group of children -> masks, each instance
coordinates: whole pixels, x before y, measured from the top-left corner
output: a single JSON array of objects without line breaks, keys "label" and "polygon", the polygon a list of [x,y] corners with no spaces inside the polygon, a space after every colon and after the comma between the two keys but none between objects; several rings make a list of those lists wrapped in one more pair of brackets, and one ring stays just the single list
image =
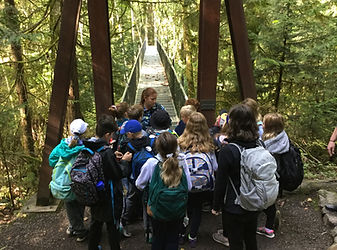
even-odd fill
[{"label": "group of children", "polygon": [[[137,216],[142,215],[144,224],[144,231],[147,242],[152,243],[152,249],[178,249],[178,245],[188,241],[191,247],[196,247],[199,227],[201,223],[202,209],[205,203],[211,204],[215,215],[222,211],[223,228],[212,235],[214,240],[234,249],[243,249],[243,241],[248,249],[257,249],[255,233],[262,234],[270,238],[274,237],[274,224],[276,213],[275,204],[265,210],[267,221],[264,227],[257,228],[257,218],[259,213],[245,210],[235,203],[235,192],[228,182],[228,176],[232,179],[235,187],[239,190],[240,184],[240,154],[231,142],[247,148],[257,147],[257,140],[262,140],[269,151],[275,155],[289,150],[289,140],[284,130],[284,121],[280,114],[273,113],[263,116],[263,126],[258,114],[256,101],[247,98],[243,103],[233,106],[228,113],[224,111],[219,115],[213,128],[209,129],[204,115],[198,111],[198,102],[194,99],[189,99],[180,111],[181,122],[171,131],[171,119],[164,107],[156,102],[157,94],[153,88],[147,88],[142,92],[141,103],[130,107],[126,102],[110,107],[107,114],[100,117],[96,127],[96,136],[89,139],[81,139],[88,125],[80,119],[74,120],[70,126],[71,137],[63,140],[50,154],[50,165],[54,167],[59,157],[74,158],[84,146],[94,151],[104,146],[104,150],[100,151],[104,176],[105,195],[103,200],[91,207],[91,220],[89,232],[83,227],[83,213],[84,207],[75,200],[65,202],[70,225],[66,234],[77,236],[78,242],[88,237],[89,250],[100,249],[100,242],[103,223],[107,225],[108,236],[111,249],[119,249],[120,236],[131,237],[128,226]],[[155,206],[154,185],[151,181],[155,179],[157,171],[167,189],[178,187],[183,182],[187,197],[185,214],[179,218],[165,220],[159,219]]]}]

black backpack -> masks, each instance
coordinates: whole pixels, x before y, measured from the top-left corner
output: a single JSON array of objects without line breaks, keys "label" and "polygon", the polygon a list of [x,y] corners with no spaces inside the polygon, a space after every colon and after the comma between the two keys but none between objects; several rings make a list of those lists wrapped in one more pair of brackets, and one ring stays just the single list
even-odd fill
[{"label": "black backpack", "polygon": [[304,176],[303,163],[301,158],[301,154],[300,150],[289,141],[289,151],[285,153],[276,155],[275,159],[276,158],[278,165],[279,182],[281,190],[292,191],[299,187],[301,184]]},{"label": "black backpack", "polygon": [[100,153],[107,148],[107,146],[103,146],[96,151],[93,151],[89,148],[85,148],[80,152],[75,161],[73,165],[70,173],[71,181],[71,190],[75,193],[77,201],[82,204],[87,206],[91,206],[97,204],[101,200],[103,195],[105,191],[104,182],[104,177],[102,163],[102,159]]}]

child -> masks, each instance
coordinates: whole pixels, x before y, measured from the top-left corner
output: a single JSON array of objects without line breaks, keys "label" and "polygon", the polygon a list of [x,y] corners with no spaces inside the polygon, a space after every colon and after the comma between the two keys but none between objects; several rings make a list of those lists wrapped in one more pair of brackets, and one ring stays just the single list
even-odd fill
[{"label": "child", "polygon": [[[264,116],[263,121],[263,126],[264,132],[262,138],[267,149],[277,160],[277,155],[284,153],[289,151],[289,139],[286,132],[284,130],[284,120],[281,114],[275,113],[269,113]],[[274,228],[279,224],[279,211],[276,210],[275,203],[263,211],[267,215],[267,219],[264,227],[257,227],[257,233],[265,236],[269,238],[275,238]]]},{"label": "child", "polygon": [[196,108],[192,105],[184,105],[180,110],[180,115],[181,119],[178,125],[176,126],[175,131],[178,135],[179,137],[183,133],[186,126],[186,124],[191,114],[196,111]]},{"label": "child", "polygon": [[[236,196],[235,191],[229,181],[229,176],[234,184],[237,191],[240,187],[240,171],[241,167],[240,163],[241,157],[239,149],[235,145],[229,144],[222,147],[219,154],[219,167],[215,184],[213,208],[212,213],[218,215],[221,209],[222,215],[223,233],[228,233],[228,237],[230,249],[244,249],[244,242],[247,250],[257,250],[256,232],[257,220],[259,212],[254,212],[243,209],[240,205],[236,204]],[[228,126],[226,128],[226,134],[230,143],[235,143],[246,148],[253,148],[257,147],[258,134],[258,130],[255,116],[251,108],[248,105],[238,104],[230,109]],[[213,234],[213,239],[219,242],[214,236],[218,236],[218,234]]]},{"label": "child", "polygon": [[160,104],[156,102],[157,98],[157,94],[156,90],[150,87],[145,89],[144,89],[141,96],[141,100],[140,105],[142,105],[144,112],[143,117],[141,123],[145,132],[150,126],[150,119],[153,113],[158,110],[165,110],[165,108]]},{"label": "child", "polygon": [[128,103],[124,102],[122,102],[116,105],[112,105],[109,109],[110,112],[112,116],[114,116],[116,119],[117,125],[119,128],[128,120],[127,113],[129,107]]},{"label": "child", "polygon": [[[70,133],[73,134],[69,137],[64,139],[54,148],[49,157],[49,163],[51,167],[55,167],[60,157],[74,162],[79,152],[84,148],[81,138],[86,131],[88,124],[81,119],[76,119],[70,123]],[[85,228],[83,222],[84,210],[85,206],[82,205],[76,200],[64,201],[66,209],[69,222],[69,226],[65,232],[70,236],[77,236],[76,241],[80,242],[85,240],[87,236],[88,232]]]},{"label": "child", "polygon": [[[214,177],[214,171],[216,171],[218,166],[214,150],[214,144],[209,132],[206,119],[203,114],[197,112],[193,112],[190,117],[183,134],[178,139],[178,143],[181,151],[185,153],[189,158],[188,163],[189,169],[192,179],[193,186],[192,187],[192,192],[189,193],[187,209],[190,222],[190,232],[188,237],[191,247],[196,247],[197,235],[201,220],[202,203],[210,200],[212,196]],[[204,179],[202,177],[204,185],[199,186],[200,175],[195,174],[200,170],[198,160],[194,157],[202,158],[207,164],[207,169],[201,169],[209,176],[205,184]],[[185,229],[182,229],[180,240],[182,244],[185,237]]]},{"label": "child", "polygon": [[161,133],[165,132],[169,132],[177,137],[179,137],[178,136],[174,130],[173,132],[170,128],[171,124],[171,119],[167,111],[163,110],[158,110],[152,114],[150,121],[150,128],[148,128],[146,132],[148,133],[150,138],[154,138],[158,137]]},{"label": "child", "polygon": [[[182,173],[181,167],[185,174],[187,182],[188,190],[190,190],[192,186],[189,171],[186,163],[184,154],[177,154],[177,141],[176,137],[168,132],[164,132],[158,136],[155,143],[155,147],[158,152],[155,158],[148,159],[141,169],[141,172],[136,181],[136,187],[143,191],[148,185],[152,179],[152,175],[156,167],[158,162],[163,163],[160,175],[164,182],[168,186],[176,186],[180,184]],[[179,220],[167,222],[163,222],[153,219],[153,236],[152,249],[178,249],[178,233],[181,227],[183,218],[179,219]]]},{"label": "child", "polygon": [[[128,237],[132,236],[127,229],[127,225],[130,221],[133,214],[137,213],[137,208],[141,208],[141,194],[135,186],[135,182],[139,174],[141,165],[148,159],[135,159],[133,156],[132,162],[132,166],[139,169],[132,169],[131,175],[129,179],[128,187],[128,191],[126,200],[125,209],[123,213],[121,223],[123,236]],[[129,141],[126,146],[126,150],[136,156],[135,153],[139,152],[143,149],[146,149],[149,153],[145,153],[144,157],[153,157],[151,145],[151,140],[147,136],[143,136],[142,131],[142,126],[139,121],[135,120],[129,120],[121,131],[120,131],[122,135],[126,135]],[[138,162],[134,162],[137,160]]]},{"label": "child", "polygon": [[259,137],[259,139],[262,139],[263,131],[263,125],[262,120],[261,122],[262,117],[259,113],[259,108],[258,104],[254,99],[250,98],[246,98],[246,99],[242,101],[242,104],[248,105],[252,110],[254,112],[254,116],[255,116],[258,127]]},{"label": "child", "polygon": [[[106,199],[91,207],[91,223],[89,233],[89,250],[93,250],[100,249],[99,243],[101,238],[103,224],[106,223],[109,241],[111,249],[120,249],[119,240],[119,233],[116,226],[122,209],[122,189],[120,180],[129,174],[129,168],[128,164],[131,160],[132,154],[128,152],[123,155],[118,155],[118,159],[111,148],[108,148],[100,152],[102,159],[102,163],[104,178],[104,185],[106,192]],[[103,146],[107,146],[113,134],[118,129],[113,116],[107,115],[102,115],[99,119],[96,128],[96,137],[90,139],[84,142],[84,145],[94,151],[97,150]]]}]

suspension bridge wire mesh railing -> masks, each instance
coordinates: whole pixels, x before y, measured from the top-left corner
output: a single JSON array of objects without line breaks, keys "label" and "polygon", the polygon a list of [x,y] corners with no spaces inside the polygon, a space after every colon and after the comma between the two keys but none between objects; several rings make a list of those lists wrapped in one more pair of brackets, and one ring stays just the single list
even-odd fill
[{"label": "suspension bridge wire mesh railing", "polygon": [[121,99],[122,102],[126,102],[130,104],[134,104],[135,102],[136,94],[137,90],[137,86],[139,82],[140,76],[140,70],[143,63],[144,56],[146,48],[147,41],[145,39],[138,53],[135,63],[129,76],[127,84],[125,88],[122,96]]},{"label": "suspension bridge wire mesh railing", "polygon": [[180,109],[185,103],[188,98],[185,91],[183,86],[178,79],[177,74],[174,68],[160,42],[157,39],[157,49],[164,67],[167,78],[172,96],[175,107],[178,113],[179,113]]}]

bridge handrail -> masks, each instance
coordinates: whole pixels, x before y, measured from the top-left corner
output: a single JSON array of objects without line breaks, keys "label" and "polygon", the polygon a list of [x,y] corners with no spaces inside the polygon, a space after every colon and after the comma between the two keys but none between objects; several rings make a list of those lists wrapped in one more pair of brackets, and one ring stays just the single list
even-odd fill
[{"label": "bridge handrail", "polygon": [[165,51],[162,47],[161,43],[157,40],[157,49],[164,67],[165,68],[165,72],[168,79],[168,81],[172,96],[175,107],[178,114],[179,116],[180,109],[185,103],[188,98],[185,91],[183,86],[178,79],[177,74]]},{"label": "bridge handrail", "polygon": [[122,102],[126,102],[130,104],[134,104],[136,96],[137,86],[139,82],[140,75],[140,71],[143,61],[146,48],[147,41],[145,39],[139,51],[131,72],[128,78],[128,82],[127,85],[124,90],[123,94],[121,98]]}]

